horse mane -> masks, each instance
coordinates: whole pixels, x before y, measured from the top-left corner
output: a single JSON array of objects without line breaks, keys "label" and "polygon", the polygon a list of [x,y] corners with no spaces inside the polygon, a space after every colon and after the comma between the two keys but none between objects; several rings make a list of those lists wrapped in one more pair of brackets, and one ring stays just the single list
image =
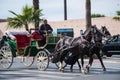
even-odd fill
[{"label": "horse mane", "polygon": [[103,36],[104,36],[106,35],[95,26],[94,27],[97,31],[97,32]]}]

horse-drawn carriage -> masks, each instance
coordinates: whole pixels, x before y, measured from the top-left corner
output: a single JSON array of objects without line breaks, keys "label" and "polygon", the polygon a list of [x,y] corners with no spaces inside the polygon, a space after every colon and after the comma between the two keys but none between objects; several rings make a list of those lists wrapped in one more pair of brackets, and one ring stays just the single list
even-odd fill
[{"label": "horse-drawn carriage", "polygon": [[[1,68],[1,64],[4,68],[10,68],[13,62],[13,58],[18,56],[22,56],[22,62],[27,66],[31,66],[36,59],[37,66],[39,70],[46,70],[49,64],[49,56],[54,50],[54,55],[51,55],[51,61],[54,63],[60,62],[59,69],[61,71],[63,71],[63,68],[66,66],[61,63],[67,58],[67,59],[66,61],[69,62],[68,64],[71,64],[71,70],[72,72],[72,66],[76,63],[70,63],[73,61],[78,62],[78,66],[80,67],[82,72],[84,72],[83,64],[84,65],[83,59],[85,54],[88,54],[89,56],[89,63],[86,67],[88,71],[92,64],[93,60],[93,54],[96,54],[100,61],[103,69],[105,71],[106,69],[100,56],[100,50],[102,46],[102,37],[106,37],[107,38],[111,36],[109,33],[109,31],[103,27],[104,28],[101,32],[96,26],[92,26],[91,28],[86,30],[84,34],[83,35],[85,36],[81,36],[74,38],[66,36],[65,36],[60,39],[61,36],[58,36],[48,35],[47,34],[45,43],[44,44],[43,37],[40,36],[38,32],[33,32],[31,35],[26,32],[18,32],[14,34],[14,31],[13,34],[14,36],[11,38],[10,39],[11,35],[5,36],[4,35],[1,41],[2,44],[0,46],[0,66]],[[80,66],[78,59],[81,58],[81,64]],[[69,56],[72,55],[72,57]],[[67,61],[68,60],[70,60],[71,61]],[[58,65],[57,66],[58,68]]]},{"label": "horse-drawn carriage", "polygon": [[20,56],[22,60],[22,63],[29,67],[30,66],[32,65],[34,61],[36,61],[38,69],[41,70],[46,70],[49,64],[49,54],[51,54],[51,51],[52,53],[56,44],[60,38],[60,36],[47,35],[46,37],[46,41],[43,45],[43,37],[39,35],[39,33],[38,32],[34,32],[31,34],[30,34],[26,31],[11,31],[13,32],[8,32],[7,35],[3,36],[1,40],[0,51],[0,68],[7,68],[7,69],[11,67],[14,58]]}]

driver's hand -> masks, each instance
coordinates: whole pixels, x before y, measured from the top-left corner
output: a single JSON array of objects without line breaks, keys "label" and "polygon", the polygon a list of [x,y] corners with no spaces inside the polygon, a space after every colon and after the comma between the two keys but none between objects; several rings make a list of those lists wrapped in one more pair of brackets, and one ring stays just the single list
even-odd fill
[{"label": "driver's hand", "polygon": [[48,31],[44,30],[45,33],[48,33],[46,32]]},{"label": "driver's hand", "polygon": [[48,30],[48,32],[51,32],[51,30]]}]

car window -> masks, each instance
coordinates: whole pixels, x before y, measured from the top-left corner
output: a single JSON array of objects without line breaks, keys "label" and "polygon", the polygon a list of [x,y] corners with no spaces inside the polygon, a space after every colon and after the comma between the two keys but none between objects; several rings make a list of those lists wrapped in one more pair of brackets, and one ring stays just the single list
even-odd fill
[{"label": "car window", "polygon": [[118,35],[118,42],[120,42],[120,35]]},{"label": "car window", "polygon": [[106,41],[110,42],[117,42],[118,40],[118,36],[114,36],[112,37]]}]

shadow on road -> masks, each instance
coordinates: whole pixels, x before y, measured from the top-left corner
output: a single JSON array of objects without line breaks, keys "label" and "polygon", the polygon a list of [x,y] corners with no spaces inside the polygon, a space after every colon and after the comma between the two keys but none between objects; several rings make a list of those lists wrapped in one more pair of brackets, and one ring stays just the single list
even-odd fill
[{"label": "shadow on road", "polygon": [[107,68],[107,71],[104,71],[100,68],[91,68],[89,73],[85,74],[83,74],[78,70],[80,69],[74,69],[73,72],[69,72],[71,71],[69,69],[65,69],[65,72],[61,73],[63,72],[59,72],[57,68],[50,68],[45,71],[38,71],[37,68],[28,68],[30,69],[22,68],[11,68],[13,69],[5,70],[0,70],[0,80],[12,80],[16,79],[15,80],[19,79],[19,80],[24,78],[25,79],[37,79],[44,80],[46,78],[49,80],[49,78],[52,78],[50,77],[54,78],[54,76],[60,76],[60,77],[62,80],[62,76],[67,78],[69,78],[77,76],[84,76],[82,75],[87,76],[92,76],[101,75],[99,76],[104,75],[115,75],[120,74],[120,70],[119,69],[111,68]]}]

